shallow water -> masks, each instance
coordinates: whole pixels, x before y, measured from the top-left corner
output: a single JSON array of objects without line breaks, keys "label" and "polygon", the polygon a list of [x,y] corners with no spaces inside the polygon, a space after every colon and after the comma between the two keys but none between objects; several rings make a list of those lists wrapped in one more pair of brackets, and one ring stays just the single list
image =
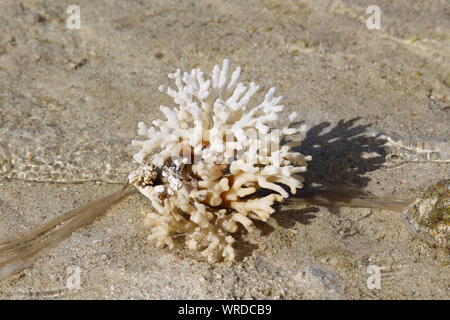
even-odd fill
[{"label": "shallow water", "polygon": [[47,126],[40,127],[42,132],[38,135],[34,135],[25,127],[14,127],[14,124],[9,123],[3,129],[5,133],[0,136],[0,178],[15,179],[30,181],[44,182],[75,183],[89,181],[94,181],[112,183],[123,183],[133,166],[129,150],[130,142],[126,139],[115,137],[101,137],[94,139],[81,135],[73,135],[68,138],[64,135],[59,134],[57,129]]},{"label": "shallow water", "polygon": [[[38,127],[19,126],[12,122],[7,123],[2,129],[3,133],[0,137],[0,179],[16,179],[39,182],[76,183],[91,181],[110,183],[123,183],[127,175],[135,166],[132,161],[132,148],[129,140],[115,136],[91,138],[89,133],[72,134],[70,137],[57,126],[46,125],[44,121],[40,121]],[[401,138],[395,135],[395,139],[399,144],[394,148],[390,146],[386,147],[386,160],[385,167],[394,166],[398,163],[436,161],[449,162],[450,158],[448,151],[448,143],[445,139],[429,138]],[[422,150],[432,150],[436,157],[432,159]]]}]

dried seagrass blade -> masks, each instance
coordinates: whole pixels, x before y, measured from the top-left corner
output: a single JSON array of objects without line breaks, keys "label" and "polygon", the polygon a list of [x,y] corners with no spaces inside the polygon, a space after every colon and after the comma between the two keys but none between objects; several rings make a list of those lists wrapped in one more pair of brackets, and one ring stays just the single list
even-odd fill
[{"label": "dried seagrass blade", "polygon": [[11,241],[3,243],[0,247],[0,280],[6,278],[28,266],[35,257],[45,249],[56,246],[59,242],[71,235],[74,231],[91,222],[115,203],[127,195],[125,189],[128,184],[125,184],[122,189],[107,196],[90,203],[80,208],[74,209],[52,219],[43,225],[34,229]]},{"label": "dried seagrass blade", "polygon": [[321,189],[323,190],[302,191],[294,198],[287,199],[287,205],[291,204],[295,204],[299,202],[305,202],[309,204],[323,206],[346,207],[369,208],[375,208],[392,211],[403,212],[410,206],[413,200],[411,199],[403,199],[388,197],[380,197],[370,194],[348,190],[342,191],[330,189]]}]

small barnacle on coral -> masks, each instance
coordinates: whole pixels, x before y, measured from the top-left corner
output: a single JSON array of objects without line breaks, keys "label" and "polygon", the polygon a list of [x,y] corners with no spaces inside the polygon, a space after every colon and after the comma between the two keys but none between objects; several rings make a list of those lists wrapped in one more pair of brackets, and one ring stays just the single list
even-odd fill
[{"label": "small barnacle on coral", "polygon": [[[289,146],[280,144],[283,138],[305,131],[305,126],[297,128],[289,126],[278,128],[274,125],[284,107],[279,104],[282,98],[274,95],[275,87],[269,90],[260,104],[252,107],[250,100],[259,88],[253,81],[247,86],[238,81],[241,70],[238,66],[229,78],[229,61],[225,59],[221,68],[216,64],[210,76],[205,76],[198,68],[183,74],[180,69],[168,76],[175,82],[176,90],[162,85],[159,90],[168,94],[177,106],[172,108],[164,106],[159,107],[167,120],[154,120],[149,128],[142,122],[138,123],[138,134],[147,138],[142,141],[132,141],[133,145],[142,147],[133,157],[140,167],[129,175],[129,182],[150,200],[155,211],[148,211],[146,225],[152,229],[149,238],[156,240],[158,246],[174,247],[174,237],[184,236],[185,245],[191,249],[199,250],[210,261],[235,260],[234,235],[241,224],[249,233],[254,230],[252,219],[266,221],[275,210],[272,205],[290,196],[283,186],[287,186],[293,195],[302,185],[302,177],[295,174],[304,172],[311,157],[292,151]],[[259,188],[273,192],[263,196],[258,193]],[[291,123],[298,115],[294,112],[287,118]]]}]

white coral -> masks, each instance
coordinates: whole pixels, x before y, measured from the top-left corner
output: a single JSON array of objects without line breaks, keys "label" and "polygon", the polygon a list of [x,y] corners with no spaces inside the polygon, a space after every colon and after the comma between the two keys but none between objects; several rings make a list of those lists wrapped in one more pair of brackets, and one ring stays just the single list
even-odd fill
[{"label": "white coral", "polygon": [[[274,211],[272,205],[288,197],[288,192],[280,185],[287,185],[292,193],[302,186],[300,177],[293,174],[306,171],[306,162],[312,158],[293,151],[287,145],[279,146],[284,137],[305,131],[304,126],[299,128],[285,127],[278,129],[273,127],[284,107],[279,104],[282,97],[274,96],[275,88],[270,88],[260,105],[250,106],[250,99],[260,88],[253,82],[246,86],[238,81],[241,69],[237,67],[229,79],[229,61],[225,58],[222,68],[215,66],[211,75],[207,77],[197,68],[188,73],[183,73],[179,70],[168,77],[175,82],[177,90],[161,85],[160,90],[172,97],[178,108],[160,107],[167,120],[155,120],[149,128],[142,122],[138,123],[138,133],[148,139],[143,141],[132,141],[132,145],[142,147],[134,156],[134,160],[142,166],[130,174],[129,179],[152,203],[157,212],[148,213],[146,221],[152,232],[149,238],[156,239],[159,246],[174,246],[173,238],[183,234],[187,248],[199,250],[210,261],[233,260],[235,256],[233,233],[238,231],[238,223],[250,232],[254,229],[251,219],[266,221]],[[268,189],[276,193],[263,196],[257,196],[257,189]],[[294,111],[287,119],[292,122],[297,115]]]}]

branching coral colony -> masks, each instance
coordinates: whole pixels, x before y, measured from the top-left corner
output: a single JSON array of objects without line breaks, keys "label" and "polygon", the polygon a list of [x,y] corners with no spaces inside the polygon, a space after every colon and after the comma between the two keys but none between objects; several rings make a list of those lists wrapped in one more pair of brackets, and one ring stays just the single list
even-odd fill
[{"label": "branching coral colony", "polygon": [[[234,237],[240,223],[249,233],[255,228],[251,219],[266,221],[274,211],[273,204],[282,201],[290,195],[281,185],[289,187],[291,194],[302,186],[302,177],[294,175],[306,171],[306,162],[312,158],[293,151],[286,145],[280,146],[282,139],[305,130],[305,126],[276,128],[272,127],[278,119],[278,113],[284,109],[279,104],[282,98],[274,96],[275,88],[271,88],[266,94],[264,99],[258,106],[251,106],[250,99],[260,88],[253,82],[246,86],[238,81],[241,70],[238,66],[229,78],[229,62],[226,58],[221,69],[217,64],[209,77],[196,68],[189,73],[182,73],[179,69],[168,77],[175,81],[176,89],[160,85],[159,90],[168,94],[178,107],[172,108],[161,106],[160,109],[167,120],[154,120],[149,128],[142,122],[138,123],[138,133],[148,140],[131,142],[142,149],[134,155],[134,160],[141,166],[127,178],[140,192],[150,200],[156,212],[148,211],[145,224],[152,229],[149,238],[156,240],[157,246],[174,248],[174,237],[183,236],[187,248],[198,250],[211,262],[222,260],[235,260]],[[267,189],[272,192],[267,195],[258,195],[258,189]],[[288,118],[291,123],[297,115],[294,111]]]}]

